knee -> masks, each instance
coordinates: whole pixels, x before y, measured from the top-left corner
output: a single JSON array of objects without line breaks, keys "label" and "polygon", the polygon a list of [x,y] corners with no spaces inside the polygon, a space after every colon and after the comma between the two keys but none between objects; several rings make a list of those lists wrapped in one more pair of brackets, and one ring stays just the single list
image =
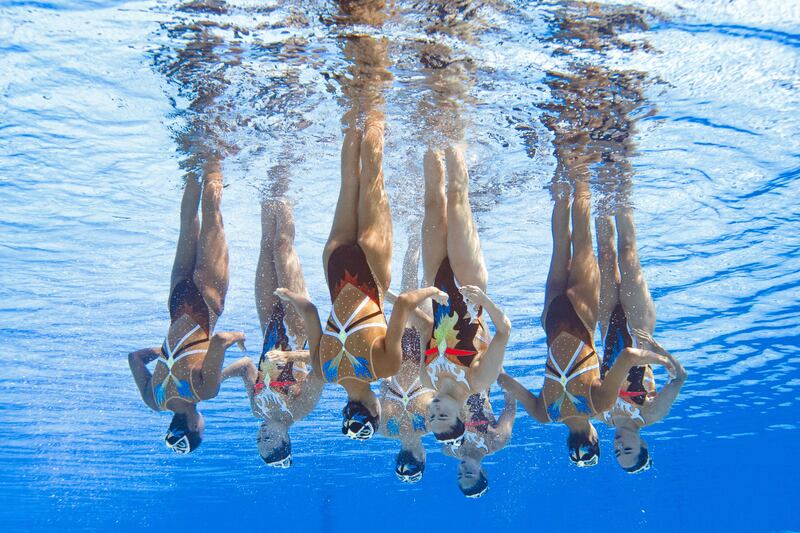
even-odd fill
[{"label": "knee", "polygon": [[361,157],[367,162],[373,164],[379,164],[382,158],[384,145],[383,129],[373,126],[366,130],[362,138],[360,149]]},{"label": "knee", "polygon": [[635,262],[637,258],[637,252],[635,244],[631,241],[626,240],[619,243],[619,247],[618,252],[620,261],[629,264]]},{"label": "knee", "polygon": [[287,257],[293,250],[293,244],[294,240],[293,235],[285,234],[280,234],[276,236],[274,245],[276,254],[280,257]]}]

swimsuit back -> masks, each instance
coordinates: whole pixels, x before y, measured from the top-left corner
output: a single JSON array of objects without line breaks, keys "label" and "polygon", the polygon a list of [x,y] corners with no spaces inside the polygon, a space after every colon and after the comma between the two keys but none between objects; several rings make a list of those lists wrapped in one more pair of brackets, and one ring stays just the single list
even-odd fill
[{"label": "swimsuit back", "polygon": [[477,316],[473,318],[463,297],[458,289],[458,285],[448,259],[445,258],[437,272],[434,282],[437,288],[447,293],[449,298],[446,304],[433,303],[433,329],[425,355],[425,368],[435,388],[440,374],[449,374],[469,388],[466,372],[476,358],[486,351],[489,343],[487,330],[482,318],[482,309],[479,310]]},{"label": "swimsuit back", "polygon": [[[616,361],[619,355],[625,348],[636,347],[636,341],[630,332],[627,317],[621,303],[617,303],[610,318],[608,328],[604,337],[604,354],[600,374],[603,379]],[[630,368],[626,382],[620,392],[620,396],[624,401],[641,406],[648,399],[656,395],[656,387],[652,368],[648,365]]]},{"label": "swimsuit back", "polygon": [[192,403],[198,403],[200,399],[193,386],[193,370],[203,363],[208,348],[209,338],[202,330],[201,325],[196,325],[188,332],[173,346],[169,345],[168,339],[165,339],[151,379],[151,384],[156,403],[160,410],[167,410],[166,406],[169,401],[175,398]]},{"label": "swimsuit back", "polygon": [[[404,379],[408,386],[404,386],[401,382],[403,376],[399,375],[382,380],[381,387],[381,396],[382,416],[386,419],[385,430],[389,437],[415,433],[421,436],[429,432],[426,421],[427,409],[435,391],[422,385],[418,370],[412,381]],[[420,354],[419,333],[413,328],[406,328],[402,338],[404,365],[409,361],[419,369]]]},{"label": "swimsuit back", "polygon": [[385,336],[387,326],[382,307],[382,295],[372,274],[363,250],[357,244],[338,247],[331,255],[328,264],[328,280],[332,303],[332,310],[325,327],[319,349],[319,356],[325,382],[340,384],[347,379],[368,383],[376,380],[372,352],[374,343]]},{"label": "swimsuit back", "polygon": [[255,384],[253,398],[253,410],[256,415],[263,418],[268,416],[269,412],[276,409],[292,416],[288,403],[291,387],[303,383],[308,376],[310,371],[306,365],[292,362],[282,363],[272,363],[268,357],[268,352],[275,350],[288,351],[292,349],[285,322],[285,310],[283,302],[279,300],[275,304],[269,320],[265,328],[261,354],[258,365],[258,376]]},{"label": "swimsuit back", "polygon": [[545,322],[547,338],[548,352],[542,396],[547,407],[547,414],[551,421],[558,422],[573,416],[588,418],[594,415],[594,409],[591,403],[591,386],[600,376],[598,359],[591,336],[566,295],[559,295],[550,303]]},{"label": "swimsuit back", "polygon": [[185,278],[176,284],[171,292],[168,305],[172,324],[183,315],[186,315],[205,332],[207,336],[210,336],[211,319],[211,314],[207,304],[199,289],[191,278]]}]

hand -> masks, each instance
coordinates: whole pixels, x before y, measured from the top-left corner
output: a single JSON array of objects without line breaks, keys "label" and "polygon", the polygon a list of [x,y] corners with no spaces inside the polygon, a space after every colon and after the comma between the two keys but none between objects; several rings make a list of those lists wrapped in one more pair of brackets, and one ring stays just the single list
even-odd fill
[{"label": "hand", "polygon": [[467,302],[473,305],[478,306],[483,306],[487,298],[487,297],[483,290],[476,286],[470,285],[465,285],[460,287],[459,291],[464,297]]},{"label": "hand", "polygon": [[506,394],[509,394],[506,388],[506,386],[509,382],[510,376],[504,371],[503,371],[498,375],[497,382],[498,386],[499,386],[506,391]]},{"label": "hand", "polygon": [[630,355],[633,366],[658,365],[664,366],[672,377],[676,375],[677,371],[674,365],[675,359],[671,356],[664,356],[648,350],[634,349],[629,348],[627,350]]},{"label": "hand", "polygon": [[293,301],[294,297],[293,293],[289,289],[283,288],[279,288],[274,291],[275,295],[283,301],[288,302]]},{"label": "hand", "polygon": [[288,363],[289,359],[286,352],[282,350],[270,350],[267,354],[269,361],[276,364],[283,363]]},{"label": "hand", "polygon": [[674,356],[670,354],[666,354],[666,357],[668,357],[672,363],[674,367],[674,374],[670,374],[671,378],[683,381],[687,378],[687,372],[679,361]]},{"label": "hand", "polygon": [[638,339],[642,342],[650,346],[653,351],[659,354],[666,356],[670,356],[669,352],[668,352],[653,338],[651,334],[641,329],[637,328],[632,328],[631,331],[632,336]]},{"label": "hand", "polygon": [[446,305],[449,300],[448,294],[440,290],[437,290],[437,293],[433,294],[431,297],[432,300],[441,305]]}]

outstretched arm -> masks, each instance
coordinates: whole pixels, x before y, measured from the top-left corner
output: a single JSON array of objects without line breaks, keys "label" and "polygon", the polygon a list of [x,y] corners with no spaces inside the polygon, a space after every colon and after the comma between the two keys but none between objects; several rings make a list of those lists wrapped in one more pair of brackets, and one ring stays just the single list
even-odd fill
[{"label": "outstretched arm", "polygon": [[291,303],[294,308],[302,318],[304,322],[308,338],[308,343],[312,367],[316,376],[322,378],[322,373],[319,363],[319,357],[318,357],[320,341],[322,336],[322,328],[317,309],[311,301],[303,295],[296,293],[285,288],[278,288],[274,293],[282,300]]},{"label": "outstretched arm", "polygon": [[226,350],[233,344],[238,344],[243,351],[245,351],[244,341],[245,337],[244,332],[221,332],[213,335],[210,342],[200,371],[201,375],[201,385],[198,392],[200,399],[205,400],[213,398],[218,394],[222,378],[222,367]]},{"label": "outstretched arm", "polygon": [[496,380],[502,369],[506,345],[509,339],[511,330],[511,323],[505,315],[479,287],[466,285],[459,289],[469,303],[481,306],[488,314],[495,326],[495,335],[492,339],[485,353],[475,359],[471,366],[470,386],[474,390],[484,390],[490,387]]},{"label": "outstretched arm", "polygon": [[497,382],[504,390],[521,403],[531,417],[542,423],[549,423],[550,421],[546,411],[546,407],[541,398],[536,396],[513,378],[504,372],[499,375]]},{"label": "outstretched arm", "polygon": [[136,383],[143,401],[149,407],[154,410],[158,410],[152,390],[150,386],[152,375],[146,365],[157,358],[161,352],[159,347],[144,349],[129,353],[128,358],[130,368],[134,379]]},{"label": "outstretched arm", "polygon": [[447,294],[433,286],[406,292],[396,297],[388,325],[384,343],[385,357],[374,361],[376,371],[379,377],[389,377],[394,375],[399,371],[402,361],[402,337],[407,324],[412,314],[419,304],[429,297],[440,303],[446,303],[448,299]]},{"label": "outstretched arm", "polygon": [[629,371],[632,367],[657,364],[664,366],[669,370],[671,375],[675,374],[674,364],[667,357],[650,351],[633,348],[626,348],[621,353],[602,381],[598,380],[592,385],[591,398],[594,410],[599,413],[609,410],[614,404],[621,388],[627,378]]}]

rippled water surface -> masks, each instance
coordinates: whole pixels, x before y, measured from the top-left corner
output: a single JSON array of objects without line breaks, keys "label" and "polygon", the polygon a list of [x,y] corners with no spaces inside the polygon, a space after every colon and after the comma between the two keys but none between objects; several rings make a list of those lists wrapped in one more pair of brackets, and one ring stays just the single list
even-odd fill
[{"label": "rippled water surface", "polygon": [[[337,23],[337,6],[327,2],[34,2],[0,0],[0,493],[2,530],[152,528],[159,530],[239,528],[322,530],[502,527],[508,529],[788,530],[800,528],[796,507],[800,372],[800,202],[800,4],[794,1],[651,0],[632,4],[510,1],[393,3],[381,30]],[[168,418],[145,408],[130,377],[126,356],[131,349],[158,344],[167,324],[168,276],[177,236],[183,170],[194,163],[186,154],[211,151],[226,158],[223,210],[231,257],[231,288],[218,329],[244,329],[257,356],[258,323],[253,300],[253,281],[259,246],[259,197],[284,195],[295,207],[298,249],[313,300],[325,303],[327,295],[320,259],[337,199],[342,107],[352,75],[341,41],[346,31],[386,36],[390,61],[385,100],[387,125],[385,170],[395,227],[394,282],[398,286],[408,231],[418,231],[421,215],[421,158],[426,144],[466,138],[475,211],[490,275],[489,291],[511,318],[514,329],[504,367],[527,387],[540,388],[546,351],[539,319],[550,252],[550,184],[559,160],[600,152],[604,159],[592,179],[596,210],[634,205],[641,258],[658,310],[657,338],[681,360],[691,375],[669,418],[645,431],[656,466],[644,475],[628,476],[616,466],[609,448],[597,469],[575,470],[564,455],[565,428],[537,425],[520,410],[510,445],[484,462],[492,487],[480,501],[465,500],[455,485],[456,462],[442,455],[427,435],[428,461],[424,482],[411,486],[399,484],[392,473],[396,443],[377,438],[363,444],[342,438],[338,426],[344,390],[328,386],[314,413],[293,428],[295,464],[289,471],[267,471],[254,449],[256,428],[240,384],[226,381],[218,398],[203,404],[208,426],[201,450],[176,458],[161,443]],[[503,397],[494,389],[495,412]],[[599,427],[604,444],[612,433]]]}]

